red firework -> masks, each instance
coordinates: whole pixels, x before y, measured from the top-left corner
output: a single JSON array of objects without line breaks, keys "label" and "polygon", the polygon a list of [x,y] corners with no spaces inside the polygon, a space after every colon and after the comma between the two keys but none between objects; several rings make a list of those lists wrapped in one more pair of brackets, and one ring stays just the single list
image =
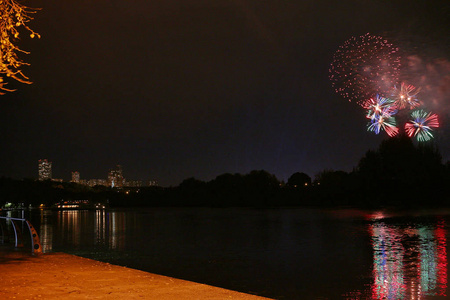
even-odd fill
[{"label": "red firework", "polygon": [[336,92],[350,101],[353,101],[361,105],[368,99],[378,94],[384,97],[388,96],[398,81],[401,63],[400,62],[401,58],[398,49],[384,38],[380,36],[375,36],[368,33],[358,37],[353,37],[345,42],[335,53],[329,71],[329,77]]}]

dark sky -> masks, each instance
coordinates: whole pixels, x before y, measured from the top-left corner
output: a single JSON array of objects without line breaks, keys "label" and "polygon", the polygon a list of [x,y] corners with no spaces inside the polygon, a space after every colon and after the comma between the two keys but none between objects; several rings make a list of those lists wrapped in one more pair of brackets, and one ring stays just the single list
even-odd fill
[{"label": "dark sky", "polygon": [[41,39],[31,39],[24,33],[18,45],[32,54],[20,56],[32,65],[23,69],[34,84],[9,83],[18,91],[0,97],[1,158],[0,175],[16,178],[37,178],[37,161],[45,157],[53,162],[53,177],[69,180],[71,171],[79,171],[82,179],[106,178],[108,170],[118,164],[122,165],[126,179],[142,180],[157,179],[162,186],[177,185],[185,178],[194,177],[206,181],[226,172],[243,174],[263,169],[286,181],[294,172],[304,172],[313,177],[324,169],[351,171],[368,149],[375,149],[387,135],[366,132],[367,120],[361,107],[344,99],[335,93],[328,78],[328,70],[334,53],[345,40],[368,32],[393,38],[408,51],[407,55],[419,58],[423,68],[422,78],[433,79],[430,87],[440,93],[430,101],[442,124],[435,139],[445,160],[450,159],[449,108],[449,82],[449,1],[357,0],[308,0],[290,1],[268,0],[157,0],[31,0],[25,2],[29,6],[42,8],[29,26],[42,35]]}]

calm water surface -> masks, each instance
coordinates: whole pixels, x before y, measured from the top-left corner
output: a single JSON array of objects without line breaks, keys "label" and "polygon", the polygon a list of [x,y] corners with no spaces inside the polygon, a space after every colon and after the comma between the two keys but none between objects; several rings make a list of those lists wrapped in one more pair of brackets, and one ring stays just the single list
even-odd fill
[{"label": "calm water surface", "polygon": [[448,282],[448,249],[450,213],[446,211],[411,213],[393,213],[378,211],[301,209],[279,209],[267,210],[245,209],[138,209],[134,210],[88,211],[30,211],[30,218],[39,231],[44,252],[65,252],[169,276],[279,299],[444,299],[449,293]]}]

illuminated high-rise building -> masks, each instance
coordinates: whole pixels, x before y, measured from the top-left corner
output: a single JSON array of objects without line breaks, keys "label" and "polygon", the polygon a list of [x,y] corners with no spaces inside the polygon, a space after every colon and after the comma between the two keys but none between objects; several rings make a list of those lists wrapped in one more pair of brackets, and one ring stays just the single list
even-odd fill
[{"label": "illuminated high-rise building", "polygon": [[122,167],[119,165],[117,165],[115,169],[111,169],[108,174],[108,186],[115,188],[114,187],[120,188],[124,186],[124,182],[125,180],[123,176],[123,174]]},{"label": "illuminated high-rise building", "polygon": [[71,182],[76,183],[80,183],[80,173],[76,171],[74,172],[72,172],[72,178]]},{"label": "illuminated high-rise building", "polygon": [[38,161],[38,172],[39,178],[37,178],[41,181],[46,180],[51,180],[52,178],[52,162],[51,162],[46,159],[42,159]]}]

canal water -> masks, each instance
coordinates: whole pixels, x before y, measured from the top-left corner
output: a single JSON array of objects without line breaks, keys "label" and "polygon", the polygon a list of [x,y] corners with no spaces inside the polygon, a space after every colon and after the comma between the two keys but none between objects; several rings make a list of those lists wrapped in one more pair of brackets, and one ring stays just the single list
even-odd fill
[{"label": "canal water", "polygon": [[92,211],[63,211],[33,210],[26,213],[38,230],[44,252],[64,252],[164,275],[278,299],[444,299],[449,295],[448,280],[448,250],[450,211],[391,212],[387,211],[367,211],[346,209],[242,209],[157,208],[150,209]]}]

